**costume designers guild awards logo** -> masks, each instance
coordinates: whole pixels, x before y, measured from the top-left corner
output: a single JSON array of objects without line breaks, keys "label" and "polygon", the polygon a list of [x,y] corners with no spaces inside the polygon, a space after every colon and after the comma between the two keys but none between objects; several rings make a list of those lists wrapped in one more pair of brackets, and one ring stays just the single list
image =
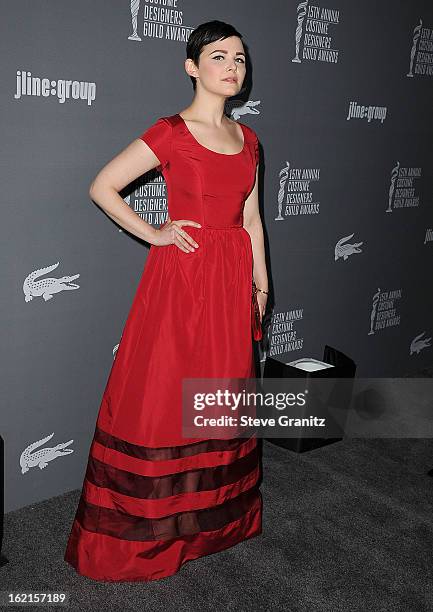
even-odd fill
[{"label": "costume designers guild awards logo", "polygon": [[418,207],[420,203],[420,197],[417,191],[417,180],[421,179],[422,172],[420,167],[405,167],[401,166],[398,160],[391,172],[388,200],[388,205],[386,212],[392,212],[394,209]]},{"label": "costume designers guild awards logo", "polygon": [[[136,41],[142,41],[141,35],[146,38],[163,38],[183,43],[188,41],[189,36],[196,26],[188,26],[184,25],[184,15],[181,9],[179,0],[145,0],[141,3],[140,0],[130,0],[131,28],[132,30],[127,40]],[[139,18],[141,21],[141,26],[139,29]]]},{"label": "costume designers guild awards logo", "polygon": [[414,75],[420,75],[433,76],[433,30],[430,28],[423,27],[422,18],[413,30],[412,43],[410,53],[409,69],[406,77],[414,77]]},{"label": "costume designers guild awards logo", "polygon": [[339,51],[333,47],[333,28],[340,23],[340,11],[336,9],[324,8],[310,4],[308,0],[299,3],[297,7],[297,24],[295,32],[295,54],[291,61],[300,64],[302,60],[321,61],[331,63],[338,63]]},{"label": "costume designers guild awards logo", "polygon": [[389,291],[380,292],[382,291],[378,288],[377,292],[373,295],[370,316],[370,329],[367,335],[373,335],[376,331],[384,329],[388,327],[396,326],[400,324],[400,316],[397,312],[396,303],[402,296],[402,288]]},{"label": "costume designers guild awards logo", "polygon": [[286,160],[286,164],[279,173],[278,210],[276,221],[284,220],[288,216],[319,214],[320,210],[320,202],[314,200],[313,189],[315,185],[320,178],[320,168],[290,168],[290,163]]},{"label": "costume designers guild awards logo", "polygon": [[143,220],[152,225],[159,225],[165,223],[168,217],[167,192],[167,185],[160,174],[155,179],[140,185],[130,194],[124,199],[128,204]]},{"label": "costume designers guild awards logo", "polygon": [[279,312],[274,312],[270,323],[269,332],[269,346],[267,355],[272,356],[303,349],[303,338],[298,336],[298,331],[295,324],[303,319],[303,308]]}]

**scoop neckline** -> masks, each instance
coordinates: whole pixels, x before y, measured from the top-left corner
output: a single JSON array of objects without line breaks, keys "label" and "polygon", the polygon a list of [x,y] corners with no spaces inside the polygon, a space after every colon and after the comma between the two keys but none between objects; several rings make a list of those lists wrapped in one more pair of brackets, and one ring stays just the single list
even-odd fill
[{"label": "scoop neckline", "polygon": [[243,136],[244,141],[243,142],[243,146],[241,151],[237,153],[230,154],[218,152],[210,149],[201,144],[195,137],[189,129],[185,121],[181,115],[179,113],[175,114],[180,118],[188,133],[195,142],[202,148],[209,152],[214,154],[219,155],[226,157],[232,157],[240,155],[243,153],[246,147],[246,135],[242,123],[239,122],[238,125],[240,125]]}]

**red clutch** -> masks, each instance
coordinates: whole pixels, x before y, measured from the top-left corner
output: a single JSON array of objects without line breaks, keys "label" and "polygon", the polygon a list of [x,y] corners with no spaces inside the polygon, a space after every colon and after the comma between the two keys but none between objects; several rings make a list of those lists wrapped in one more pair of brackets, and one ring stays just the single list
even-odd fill
[{"label": "red clutch", "polygon": [[252,292],[251,311],[251,321],[252,333],[253,339],[257,341],[262,339],[262,330],[260,318],[260,313],[259,306],[257,298],[257,289],[253,280]]}]

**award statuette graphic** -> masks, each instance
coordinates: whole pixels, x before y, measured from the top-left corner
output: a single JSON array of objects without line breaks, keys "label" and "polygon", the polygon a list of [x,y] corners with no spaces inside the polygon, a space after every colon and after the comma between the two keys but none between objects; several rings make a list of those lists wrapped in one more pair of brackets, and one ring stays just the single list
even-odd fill
[{"label": "award statuette graphic", "polygon": [[274,220],[284,220],[284,217],[282,215],[282,205],[284,197],[285,186],[288,176],[288,171],[290,167],[290,163],[286,160],[286,166],[281,170],[279,174],[280,178],[280,188],[278,194],[278,215]]},{"label": "award statuette graphic", "polygon": [[374,322],[377,309],[377,304],[379,300],[380,293],[380,289],[379,287],[377,293],[374,294],[373,299],[371,315],[370,317],[371,319],[370,331],[369,331],[368,335],[372,335],[375,333],[374,330]]},{"label": "award statuette graphic", "polygon": [[414,59],[416,52],[417,46],[417,42],[420,37],[420,34],[422,26],[422,19],[420,19],[420,23],[414,28],[413,33],[413,42],[411,50],[410,63],[410,67],[409,71],[406,76],[409,77],[413,77],[413,65]]},{"label": "award statuette graphic", "polygon": [[137,33],[137,17],[139,10],[140,4],[140,0],[130,0],[131,21],[133,30],[132,35],[128,36],[128,40],[140,41],[142,40]]},{"label": "award statuette graphic", "polygon": [[395,182],[398,176],[399,172],[399,168],[400,166],[399,161],[397,161],[397,165],[392,169],[391,176],[391,181],[389,191],[389,200],[388,207],[386,210],[387,213],[392,211],[392,204],[393,196],[395,189]]},{"label": "award statuette graphic", "polygon": [[297,11],[298,14],[297,17],[298,24],[296,28],[295,41],[295,47],[296,51],[295,56],[292,60],[292,62],[301,63],[301,59],[299,58],[299,54],[300,42],[302,35],[302,27],[305,15],[307,11],[306,8],[308,4],[308,0],[305,1],[298,4]]}]

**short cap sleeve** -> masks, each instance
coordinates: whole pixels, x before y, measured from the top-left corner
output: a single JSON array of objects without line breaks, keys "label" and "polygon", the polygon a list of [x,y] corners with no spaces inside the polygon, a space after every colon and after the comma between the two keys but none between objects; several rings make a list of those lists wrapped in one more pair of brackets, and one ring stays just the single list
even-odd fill
[{"label": "short cap sleeve", "polygon": [[250,147],[253,154],[256,165],[258,165],[260,156],[259,151],[259,142],[258,137],[255,131],[249,126],[245,126],[245,124],[242,125],[248,129]]},{"label": "short cap sleeve", "polygon": [[142,140],[150,147],[160,162],[161,169],[165,168],[169,161],[171,155],[172,139],[172,128],[170,122],[165,118],[160,118],[142,134],[138,137]]}]

